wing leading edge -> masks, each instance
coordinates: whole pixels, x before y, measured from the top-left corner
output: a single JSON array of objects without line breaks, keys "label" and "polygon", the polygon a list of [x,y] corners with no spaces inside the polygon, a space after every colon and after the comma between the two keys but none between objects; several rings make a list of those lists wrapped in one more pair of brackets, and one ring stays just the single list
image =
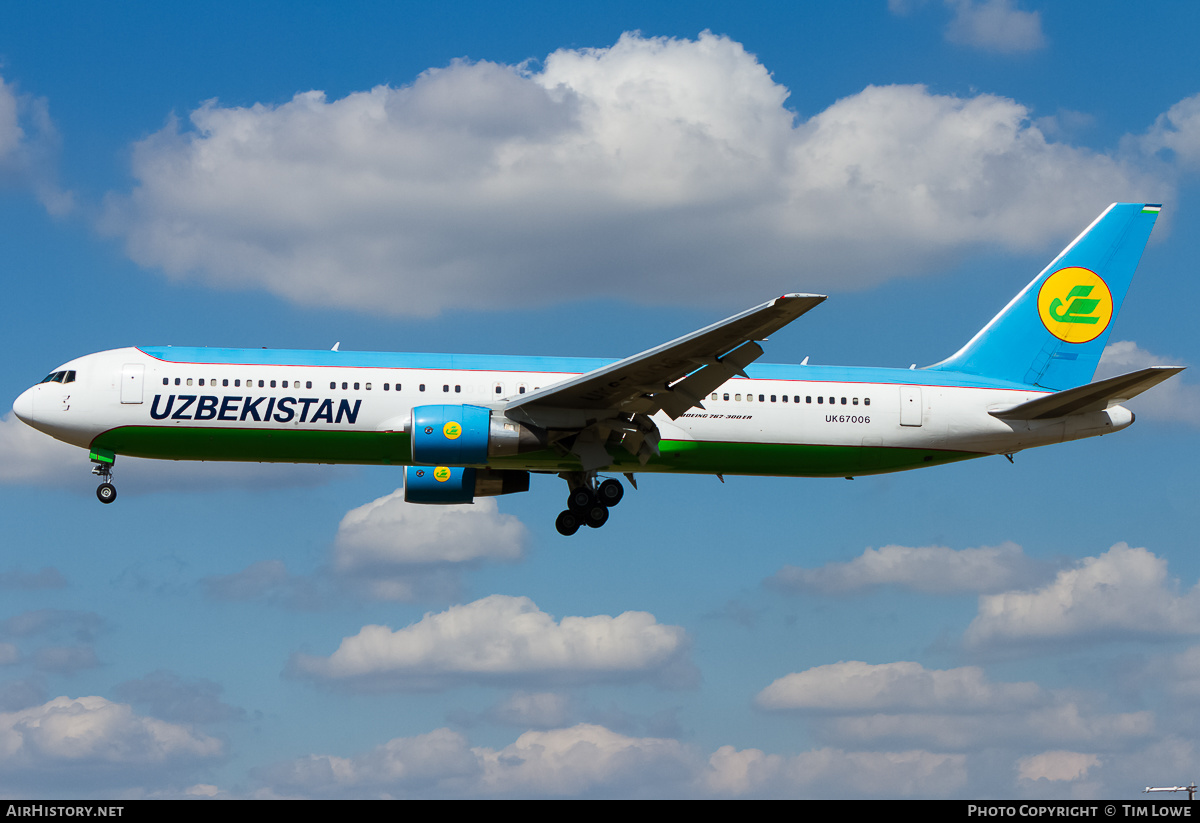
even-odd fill
[{"label": "wing leading edge", "polygon": [[519,411],[532,417],[538,416],[538,411],[551,409],[652,414],[664,410],[673,420],[699,404],[704,396],[736,375],[764,352],[757,342],[765,339],[826,299],[825,295],[787,294],[690,334],[596,370],[521,397],[504,406],[510,417]]}]

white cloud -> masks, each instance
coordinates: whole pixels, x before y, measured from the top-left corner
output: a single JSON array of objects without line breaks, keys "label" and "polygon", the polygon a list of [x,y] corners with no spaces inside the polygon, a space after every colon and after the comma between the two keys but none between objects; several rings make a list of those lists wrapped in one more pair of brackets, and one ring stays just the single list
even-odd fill
[{"label": "white cloud", "polygon": [[337,572],[345,574],[372,574],[419,565],[465,563],[482,560],[511,561],[521,559],[528,536],[524,525],[514,516],[500,513],[495,498],[479,498],[473,504],[437,506],[405,503],[402,488],[348,512],[338,526],[332,565]]},{"label": "white cloud", "polygon": [[946,4],[953,12],[953,18],[946,28],[946,39],[954,43],[1000,53],[1028,52],[1044,48],[1047,44],[1041,25],[1040,13],[1020,11],[1012,0],[946,0]]},{"label": "white cloud", "polygon": [[1086,778],[1089,770],[1100,765],[1101,761],[1096,755],[1062,750],[1045,752],[1018,760],[1018,777],[1023,780],[1077,781]]},{"label": "white cloud", "polygon": [[6,184],[31,190],[48,212],[54,215],[64,215],[73,208],[73,195],[60,189],[57,184],[55,167],[60,141],[49,115],[48,105],[44,99],[18,94],[12,85],[0,77],[0,185]]},{"label": "white cloud", "polygon": [[757,749],[738,750],[731,746],[723,746],[711,756],[704,779],[705,788],[716,796],[783,796],[842,798],[849,796],[884,797],[943,797],[962,790],[967,780],[967,758],[960,754],[947,754],[916,750],[889,752],[858,752],[827,748],[790,756],[769,754]]},{"label": "white cloud", "polygon": [[41,705],[15,712],[0,714],[0,762],[6,771],[51,771],[84,766],[158,766],[177,761],[209,761],[224,753],[220,741],[178,725],[135,714],[128,705],[113,703],[99,696],[71,698],[63,696]]},{"label": "white cloud", "polygon": [[[1189,381],[1189,371],[1171,378],[1146,392],[1123,404],[1135,412],[1139,419],[1147,419],[1187,423],[1193,425],[1200,425],[1200,388]],[[1117,341],[1106,345],[1094,378],[1098,380],[1157,365],[1185,365],[1181,360],[1152,353],[1140,348],[1134,341]]]},{"label": "white cloud", "polygon": [[1178,582],[1168,579],[1166,561],[1142,548],[1132,548],[1120,542],[1098,557],[1086,558],[1073,568],[1060,571],[1053,582],[1037,590],[1008,592],[980,597],[978,614],[968,628],[965,638],[967,645],[975,648],[997,644],[1061,640],[1066,638],[1085,639],[1186,635],[1200,633],[1200,585],[1180,594]]},{"label": "white cloud", "polygon": [[447,308],[493,308],[615,295],[643,301],[744,302],[746,292],[856,288],[923,271],[982,243],[1040,253],[1072,236],[1115,198],[1168,200],[1172,183],[1110,156],[1045,139],[1022,104],[992,95],[935,95],[922,86],[869,87],[804,120],[784,106],[790,93],[736,41],[706,33],[693,41],[625,35],[611,48],[555,51],[538,72],[484,62],[431,69],[404,88],[379,87],[332,101],[314,90],[283,104],[225,108],[213,100],[135,146],[135,189],[108,197],[106,229],[124,238],[130,256],[140,264],[221,287],[264,289],[302,304],[340,306],[398,315],[430,315]]},{"label": "white cloud", "polygon": [[1156,154],[1164,150],[1171,152],[1180,165],[1193,171],[1200,170],[1200,93],[1175,104],[1166,112],[1157,118],[1154,125],[1139,140],[1141,149],[1149,154]]},{"label": "white cloud", "polygon": [[891,545],[876,549],[868,548],[858,557],[846,563],[830,563],[814,569],[792,566],[784,567],[768,580],[771,584],[787,590],[836,594],[855,592],[875,586],[892,585],[923,592],[942,593],[999,591],[1029,582],[1037,575],[1036,565],[1025,556],[1020,546],[1007,542],[999,546],[955,550],[941,546],[911,547]]},{"label": "white cloud", "polygon": [[631,737],[592,723],[524,733],[504,748],[471,747],[463,735],[446,729],[395,740],[353,757],[314,755],[259,770],[258,778],[275,794],[314,797],[615,797],[623,798],[847,796],[851,794],[881,797],[945,796],[965,787],[967,761],[963,755],[917,751],[859,753],[825,748],[790,757],[723,746],[706,760],[676,739],[651,737]]},{"label": "white cloud", "polygon": [[558,623],[527,598],[494,595],[435,614],[429,613],[420,621],[397,631],[381,625],[365,625],[357,635],[344,638],[336,651],[327,658],[295,654],[289,668],[296,674],[355,689],[430,689],[470,683],[556,682],[571,683],[652,680],[675,686],[693,673],[687,656],[687,638],[682,628],[658,624],[652,614],[630,611],[617,616],[565,617]]},{"label": "white cloud", "polygon": [[769,710],[799,710],[829,712],[876,712],[880,711],[939,712],[1002,712],[1039,704],[1046,698],[1037,683],[989,683],[980,667],[964,667],[946,670],[929,670],[914,662],[898,662],[872,665],[858,660],[820,666],[779,678],[757,695],[756,705]]}]

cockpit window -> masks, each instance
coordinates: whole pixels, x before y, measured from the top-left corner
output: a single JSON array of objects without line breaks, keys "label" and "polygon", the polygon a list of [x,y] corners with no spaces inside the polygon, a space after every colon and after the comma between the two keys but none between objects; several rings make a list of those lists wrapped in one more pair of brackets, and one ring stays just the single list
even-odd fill
[{"label": "cockpit window", "polygon": [[66,383],[74,382],[76,378],[76,373],[73,369],[68,371],[57,371],[50,374],[40,382],[45,383],[51,382]]}]

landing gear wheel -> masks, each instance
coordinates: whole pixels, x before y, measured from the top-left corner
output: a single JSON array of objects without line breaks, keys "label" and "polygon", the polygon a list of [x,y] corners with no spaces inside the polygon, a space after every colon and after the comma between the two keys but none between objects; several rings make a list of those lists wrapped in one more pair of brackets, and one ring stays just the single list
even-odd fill
[{"label": "landing gear wheel", "polygon": [[607,507],[601,503],[597,502],[587,510],[585,519],[586,525],[592,528],[599,528],[607,522],[609,515],[609,511]]},{"label": "landing gear wheel", "polygon": [[607,479],[597,488],[596,495],[599,501],[605,506],[610,508],[617,505],[623,497],[624,491],[622,484],[618,480],[612,479]]},{"label": "landing gear wheel", "polygon": [[567,510],[560,513],[556,519],[555,525],[558,532],[565,536],[570,536],[576,533],[581,525],[579,517],[571,511]]},{"label": "landing gear wheel", "polygon": [[596,503],[596,499],[592,491],[586,487],[580,486],[570,491],[567,503],[569,510],[580,516],[585,516],[588,509]]},{"label": "landing gear wheel", "polygon": [[96,494],[101,503],[109,504],[116,500],[117,493],[115,487],[110,483],[105,482],[99,485],[96,490]]}]

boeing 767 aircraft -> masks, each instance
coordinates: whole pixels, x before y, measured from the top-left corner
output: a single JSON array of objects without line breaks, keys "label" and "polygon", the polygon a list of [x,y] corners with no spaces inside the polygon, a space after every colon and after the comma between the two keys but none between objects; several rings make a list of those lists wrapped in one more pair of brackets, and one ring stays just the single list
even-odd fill
[{"label": "boeing 767 aircraft", "polygon": [[531,473],[558,474],[569,486],[567,505],[555,524],[563,535],[602,526],[625,492],[620,481],[599,473],[624,474],[632,483],[637,472],[843,477],[901,471],[1105,434],[1130,426],[1134,415],[1119,404],[1183,370],[1158,366],[1089,384],[1161,206],[1123,203],[1110,206],[959,351],[937,364],[920,369],[754,364],[764,352],[759,343],[827,298],[817,294],[787,294],[706,328],[620,361],[575,358],[248,349],[156,347],[124,348],[80,357],[60,366],[17,398],[13,410],[22,421],[58,439],[90,450],[102,503],[115,500],[112,472],[117,454],[159,459],[403,465],[406,501],[444,505],[527,490]]}]

